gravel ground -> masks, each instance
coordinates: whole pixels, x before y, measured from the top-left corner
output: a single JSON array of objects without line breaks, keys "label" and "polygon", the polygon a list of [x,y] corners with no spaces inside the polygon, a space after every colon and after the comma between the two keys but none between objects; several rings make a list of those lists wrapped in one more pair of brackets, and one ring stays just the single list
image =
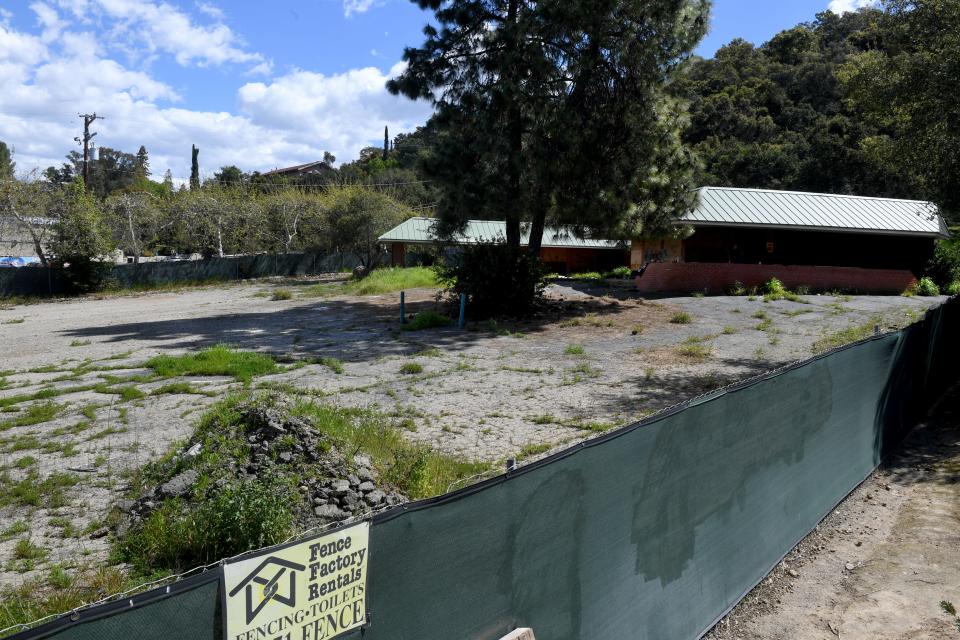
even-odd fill
[{"label": "gravel ground", "polygon": [[[315,281],[251,282],[175,292],[74,300],[0,308],[0,342],[4,350],[0,387],[0,398],[52,389],[72,389],[106,382],[111,389],[77,391],[33,402],[36,411],[53,402],[56,415],[47,421],[0,430],[0,464],[10,480],[47,479],[34,506],[0,506],[0,584],[15,583],[60,563],[70,565],[101,562],[108,547],[101,523],[111,502],[123,492],[129,473],[189,434],[199,412],[238,384],[227,378],[188,379],[198,393],[151,394],[169,382],[137,383],[147,357],[162,353],[181,353],[220,343],[269,352],[284,358],[333,357],[344,361],[342,375],[319,363],[255,380],[254,387],[297,387],[337,404],[378,408],[402,421],[410,438],[467,458],[497,461],[520,454],[526,460],[742,378],[810,355],[814,342],[850,326],[903,324],[941,300],[935,298],[806,296],[803,303],[734,297],[641,299],[627,289],[574,284],[549,288],[550,307],[536,318],[520,323],[469,323],[466,331],[451,328],[399,331],[397,294],[363,297],[310,298],[298,294],[286,301],[272,301],[268,293],[279,286],[298,292]],[[415,290],[407,294],[409,312],[435,307],[435,291]],[[15,544],[27,537],[42,549],[43,558],[16,558]],[[21,403],[17,412],[0,413],[0,422],[25,416],[32,403]],[[413,361],[423,366],[420,374],[401,374],[400,366]],[[671,323],[679,313],[689,314],[689,324]]]}]

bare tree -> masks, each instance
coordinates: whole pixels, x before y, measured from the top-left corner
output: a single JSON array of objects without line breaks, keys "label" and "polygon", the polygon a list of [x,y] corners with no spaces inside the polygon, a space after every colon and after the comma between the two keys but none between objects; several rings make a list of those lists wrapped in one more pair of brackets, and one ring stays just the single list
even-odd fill
[{"label": "bare tree", "polygon": [[121,193],[110,197],[105,204],[117,242],[134,256],[134,263],[139,263],[144,247],[155,241],[158,234],[159,216],[156,197],[149,193],[142,192]]},{"label": "bare tree", "polygon": [[8,217],[16,221],[18,227],[28,233],[33,244],[35,253],[45,267],[49,266],[46,245],[51,238],[55,222],[62,213],[65,206],[62,190],[57,186],[37,180],[35,172],[26,180],[13,180],[0,182],[0,217]]}]

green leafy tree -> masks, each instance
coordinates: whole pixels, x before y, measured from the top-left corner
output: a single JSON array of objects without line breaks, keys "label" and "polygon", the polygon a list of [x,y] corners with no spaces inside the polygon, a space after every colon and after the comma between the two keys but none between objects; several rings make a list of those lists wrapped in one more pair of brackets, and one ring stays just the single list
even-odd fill
[{"label": "green leafy tree", "polygon": [[332,188],[326,196],[324,204],[330,247],[335,250],[355,254],[359,257],[363,265],[369,267],[374,266],[375,261],[380,252],[379,236],[411,216],[411,211],[391,198],[374,190],[360,186]]},{"label": "green leafy tree", "polygon": [[150,175],[149,160],[148,153],[145,146],[141,145],[136,155],[135,166],[135,171],[139,179],[147,179]]},{"label": "green leafy tree", "polygon": [[839,15],[829,12],[818,14],[815,21],[787,29],[759,47],[738,39],[719,49],[712,59],[697,59],[671,86],[672,93],[690,102],[691,125],[683,134],[683,141],[694,149],[703,164],[696,178],[699,184],[900,197],[919,195],[911,177],[882,161],[869,142],[882,130],[864,118],[857,105],[846,99],[846,90],[837,78],[840,67],[861,53],[884,46],[884,39],[878,36],[875,25],[881,13],[871,8]]},{"label": "green leafy tree", "polygon": [[853,58],[843,67],[841,78],[849,90],[853,101],[879,131],[864,143],[879,161],[916,178],[925,196],[935,200],[952,216],[960,215],[960,102],[956,99],[960,90],[960,4],[954,0],[883,0],[883,14],[878,18],[875,31],[883,46],[867,50]]},{"label": "green leafy tree", "polygon": [[87,292],[95,289],[100,285],[109,263],[101,261],[113,248],[110,230],[106,223],[94,197],[86,191],[82,179],[77,178],[65,189],[63,209],[54,226],[54,236],[50,244],[50,249],[62,266],[67,280],[75,292]]},{"label": "green leafy tree", "polygon": [[243,171],[234,165],[221,167],[220,171],[214,173],[214,180],[222,187],[238,186],[247,182],[250,178]]},{"label": "green leafy tree", "polygon": [[12,152],[5,142],[0,141],[0,180],[11,180],[14,178],[16,166],[12,159]]},{"label": "green leafy tree", "polygon": [[[546,221],[570,225],[576,234],[627,229],[631,213],[645,231],[666,227],[670,218],[690,206],[690,188],[655,189],[648,182],[677,179],[654,165],[659,155],[677,156],[662,146],[676,141],[674,116],[679,108],[662,92],[706,31],[709,3],[705,0],[613,0],[536,3],[513,0],[414,0],[421,8],[433,10],[437,27],[426,26],[424,45],[405,50],[406,70],[387,84],[391,93],[432,101],[437,110],[429,125],[437,134],[424,168],[442,191],[438,214],[438,232],[449,235],[463,226],[468,218],[506,219],[506,243],[515,248],[521,245],[521,224],[529,224],[529,252],[538,255]],[[640,199],[667,196],[663,201],[642,203]]]}]

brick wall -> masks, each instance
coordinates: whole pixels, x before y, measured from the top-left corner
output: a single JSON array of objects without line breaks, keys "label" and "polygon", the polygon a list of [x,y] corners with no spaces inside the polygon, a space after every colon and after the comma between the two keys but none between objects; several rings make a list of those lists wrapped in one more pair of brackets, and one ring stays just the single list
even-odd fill
[{"label": "brick wall", "polygon": [[709,294],[722,294],[736,281],[748,287],[759,286],[774,277],[779,278],[789,289],[805,286],[815,291],[836,289],[880,293],[901,293],[916,282],[915,275],[906,270],[865,269],[850,267],[762,265],[752,264],[704,263],[651,263],[636,281],[638,290],[645,293],[662,292],[682,292],[703,291]]}]

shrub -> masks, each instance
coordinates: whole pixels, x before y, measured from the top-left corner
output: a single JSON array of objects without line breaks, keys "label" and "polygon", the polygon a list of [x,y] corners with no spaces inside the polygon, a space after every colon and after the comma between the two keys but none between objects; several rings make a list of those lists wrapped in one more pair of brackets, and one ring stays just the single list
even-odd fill
[{"label": "shrub", "polygon": [[270,477],[235,482],[214,488],[204,501],[190,508],[179,500],[168,500],[120,543],[120,556],[146,574],[160,568],[184,569],[283,541],[293,533],[293,512],[294,498],[289,484]]},{"label": "shrub", "polygon": [[769,295],[776,296],[782,296],[787,291],[786,288],[780,280],[776,278],[771,278],[764,286],[764,292]]},{"label": "shrub", "polygon": [[947,294],[951,296],[955,296],[960,295],[960,280],[955,280],[948,286],[946,290]]},{"label": "shrub", "polygon": [[926,275],[941,286],[946,287],[954,281],[960,281],[960,239],[938,241],[933,257],[928,264],[926,270]]},{"label": "shrub", "polygon": [[450,294],[457,298],[462,294],[467,295],[467,313],[473,318],[483,318],[497,316],[520,316],[529,313],[541,299],[545,286],[543,268],[538,258],[530,255],[525,248],[508,246],[503,244],[486,244],[465,247],[457,260],[436,267],[439,278]]},{"label": "shrub", "polygon": [[730,295],[737,296],[743,296],[747,294],[747,290],[743,283],[739,281],[735,281],[733,284],[728,287],[728,291]]},{"label": "shrub", "polygon": [[632,271],[630,267],[626,266],[620,266],[615,268],[606,274],[607,278],[622,279],[628,279],[632,276]]},{"label": "shrub", "polygon": [[690,314],[686,312],[678,312],[671,317],[670,322],[674,324],[689,324],[692,322],[692,318]]},{"label": "shrub", "polygon": [[288,289],[283,288],[279,288],[274,291],[271,297],[272,301],[281,301],[288,300],[292,299],[293,295],[292,291]]},{"label": "shrub", "polygon": [[570,278],[576,280],[596,281],[604,279],[604,275],[598,272],[584,272],[571,274]]},{"label": "shrub", "polygon": [[426,311],[417,314],[411,321],[406,324],[402,325],[402,329],[408,331],[417,331],[431,328],[444,327],[453,324],[453,321],[449,318],[433,311]]},{"label": "shrub", "polygon": [[112,264],[98,260],[111,251],[112,247],[110,232],[93,196],[85,191],[82,179],[78,178],[69,186],[63,215],[58,220],[54,227],[55,236],[50,245],[51,250],[63,267],[63,277],[70,291],[77,293],[86,293],[100,288]]},{"label": "shrub", "polygon": [[916,295],[925,296],[939,296],[941,291],[932,278],[928,277],[922,277],[915,288]]}]

